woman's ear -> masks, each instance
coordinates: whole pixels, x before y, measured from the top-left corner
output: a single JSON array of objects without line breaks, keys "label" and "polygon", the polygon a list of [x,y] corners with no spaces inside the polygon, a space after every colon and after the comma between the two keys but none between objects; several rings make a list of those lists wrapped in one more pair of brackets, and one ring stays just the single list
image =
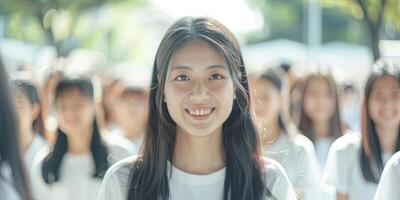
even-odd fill
[{"label": "woman's ear", "polygon": [[34,103],[32,106],[31,116],[34,121],[39,115],[40,113],[40,105],[38,103]]}]

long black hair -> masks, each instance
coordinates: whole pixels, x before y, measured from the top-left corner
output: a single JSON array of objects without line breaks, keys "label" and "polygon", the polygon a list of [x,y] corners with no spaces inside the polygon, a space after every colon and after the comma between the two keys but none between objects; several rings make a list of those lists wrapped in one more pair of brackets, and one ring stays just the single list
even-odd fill
[{"label": "long black hair", "polygon": [[[32,200],[30,187],[26,178],[26,175],[22,159],[21,157],[18,139],[18,134],[17,119],[9,87],[10,87],[7,76],[6,71],[0,58],[0,127],[0,168],[5,166],[11,168],[12,183],[21,198],[25,200]],[[0,173],[0,179],[6,178]]]},{"label": "long black hair", "polygon": [[[68,144],[67,143],[67,136],[59,127],[57,130],[57,136],[55,144],[53,148],[45,158],[43,162],[42,169],[42,176],[44,180],[47,184],[51,184],[58,181],[60,178],[60,167],[64,156],[67,151]],[[95,170],[93,173],[93,177],[102,178],[109,165],[107,160],[108,154],[108,150],[106,146],[103,142],[101,138],[99,127],[97,123],[96,118],[94,118],[93,125],[93,129],[90,148],[93,158],[95,165]],[[94,90],[92,82],[88,79],[80,77],[78,78],[67,78],[65,77],[60,80],[56,87],[55,94],[55,102],[61,97],[62,93],[69,89],[74,88],[78,89],[83,95],[93,100],[94,98]]]},{"label": "long black hair", "polygon": [[15,87],[27,97],[31,105],[35,105],[36,104],[41,107],[38,116],[34,120],[32,124],[32,130],[35,132],[33,133],[40,134],[43,138],[47,132],[46,132],[44,124],[44,119],[42,115],[41,108],[42,105],[40,100],[39,95],[37,88],[32,82],[25,80],[21,80],[17,79],[19,80],[15,80],[12,82],[14,86]]},{"label": "long black hair", "polygon": [[157,51],[153,67],[151,87],[149,102],[149,112],[144,143],[140,158],[136,161],[131,171],[128,199],[133,200],[168,200],[169,196],[168,160],[172,160],[176,135],[176,124],[172,119],[163,100],[166,79],[169,62],[171,57],[177,49],[191,41],[200,40],[209,43],[225,57],[229,72],[234,82],[236,98],[234,100],[232,110],[230,115],[223,125],[222,136],[222,143],[225,155],[226,172],[223,195],[223,199],[242,200],[253,200],[264,199],[265,195],[272,196],[265,184],[263,166],[259,141],[249,110],[249,93],[247,76],[238,41],[228,29],[215,20],[208,18],[196,18],[186,17],[179,20],[170,27],[164,36]]},{"label": "long black hair", "polygon": [[[368,78],[365,88],[365,93],[364,102],[362,108],[362,124],[361,128],[362,140],[362,146],[360,154],[360,161],[363,177],[369,182],[378,183],[383,170],[384,166],[382,159],[382,149],[379,142],[379,137],[376,131],[374,123],[370,116],[368,106],[371,93],[375,81],[385,76],[393,76],[400,84],[400,64],[392,60],[380,60],[373,66],[373,70]],[[400,128],[398,131],[397,144],[396,142],[395,152],[400,151]]]},{"label": "long black hair", "polygon": [[312,124],[312,120],[308,117],[304,109],[305,95],[309,85],[309,83],[312,79],[319,78],[326,80],[329,86],[329,89],[333,97],[335,102],[334,101],[335,106],[333,116],[331,117],[329,130],[330,130],[329,135],[335,139],[343,135],[343,127],[342,129],[340,110],[338,89],[336,82],[331,72],[317,71],[319,72],[314,72],[307,75],[302,86],[301,91],[302,96],[300,102],[300,116],[299,120],[298,125],[299,130],[314,143],[316,138],[314,132]]}]

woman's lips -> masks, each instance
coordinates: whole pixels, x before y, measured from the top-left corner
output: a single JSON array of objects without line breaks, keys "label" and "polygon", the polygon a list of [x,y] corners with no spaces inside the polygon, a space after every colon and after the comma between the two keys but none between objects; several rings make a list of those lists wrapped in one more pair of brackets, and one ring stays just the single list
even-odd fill
[{"label": "woman's lips", "polygon": [[215,109],[216,108],[207,107],[209,108],[195,108],[185,109],[185,110],[193,119],[198,120],[204,120],[208,119]]}]

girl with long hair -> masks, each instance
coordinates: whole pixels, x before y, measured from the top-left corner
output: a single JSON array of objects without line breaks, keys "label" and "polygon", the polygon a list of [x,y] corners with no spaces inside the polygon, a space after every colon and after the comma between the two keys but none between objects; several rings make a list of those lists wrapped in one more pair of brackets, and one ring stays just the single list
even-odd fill
[{"label": "girl with long hair", "polygon": [[314,143],[316,153],[319,164],[321,170],[323,170],[325,165],[330,146],[335,140],[343,134],[341,122],[339,101],[337,85],[336,84],[333,75],[328,71],[321,70],[319,71],[309,73],[305,78],[302,84],[301,91],[300,109],[299,114],[298,129]]},{"label": "girl with long hair", "polygon": [[143,149],[138,157],[130,157],[116,164],[109,169],[103,182],[100,200],[148,200],[169,199],[180,200],[187,199],[198,200],[202,199],[215,200],[219,199],[244,200],[279,199],[283,200],[296,198],[290,183],[282,167],[277,163],[269,159],[262,158],[259,141],[250,112],[250,102],[246,71],[238,42],[230,31],[217,21],[209,18],[195,18],[187,17],[179,20],[170,27],[162,40],[157,52],[153,67],[152,82],[149,100],[149,114]]},{"label": "girl with long hair", "polygon": [[46,133],[41,110],[41,104],[37,88],[32,82],[25,80],[14,80],[13,82],[16,104],[16,108],[18,116],[19,134],[20,135],[19,142],[23,152],[26,166],[29,168],[32,166],[34,158],[37,152],[43,147],[47,145],[45,137]]},{"label": "girl with long hair", "polygon": [[[76,200],[97,199],[99,190],[105,172],[110,165],[112,161],[117,161],[114,152],[120,151],[120,148],[116,146],[110,146],[101,139],[100,128],[96,119],[94,96],[94,88],[91,80],[83,77],[71,78],[64,76],[56,86],[54,98],[58,121],[57,134],[54,145],[50,150],[44,149],[39,152],[34,161],[34,170],[32,178],[34,193],[36,198],[43,200],[63,199],[68,200],[72,199]],[[127,150],[125,155],[129,155]]]},{"label": "girl with long hair", "polygon": [[400,65],[394,61],[388,60],[381,60],[374,65],[365,87],[362,111],[361,135],[352,133],[346,134],[335,141],[332,145],[323,177],[324,182],[336,189],[336,198],[341,200],[346,199],[361,199],[366,200],[373,199],[376,189],[386,162],[395,152],[400,151]]},{"label": "girl with long hair", "polygon": [[270,68],[265,72],[258,76],[251,86],[253,95],[251,99],[255,102],[252,104],[259,133],[261,136],[261,141],[263,145],[263,152],[266,157],[271,158],[279,162],[284,168],[297,194],[298,199],[320,199],[319,188],[318,190],[319,180],[319,168],[313,144],[310,140],[299,132],[290,120],[287,113],[288,109],[286,104],[287,92],[287,85],[280,68]]}]

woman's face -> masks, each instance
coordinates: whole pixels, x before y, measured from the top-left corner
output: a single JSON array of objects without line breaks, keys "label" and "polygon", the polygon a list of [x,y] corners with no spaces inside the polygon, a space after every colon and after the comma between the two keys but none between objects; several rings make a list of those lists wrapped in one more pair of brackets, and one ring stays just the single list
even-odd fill
[{"label": "woman's face", "polygon": [[384,127],[389,128],[398,128],[400,123],[400,88],[399,81],[394,77],[389,75],[378,79],[373,83],[372,89],[369,98],[369,103],[368,107],[369,111],[369,115],[374,122],[376,126]]},{"label": "woman's face", "polygon": [[335,98],[330,88],[327,80],[321,77],[311,78],[308,83],[304,96],[304,105],[303,103],[305,113],[310,119],[312,121],[315,123],[321,122],[325,122],[329,121],[332,117],[334,113],[335,107]]},{"label": "woman's face", "polygon": [[128,92],[123,94],[118,97],[115,103],[114,108],[117,121],[121,126],[126,127],[133,127],[129,130],[135,129],[137,131],[130,133],[125,133],[125,134],[133,137],[138,134],[140,134],[143,130],[147,119],[148,111],[148,105],[147,107],[148,97],[146,91],[139,91],[135,92]]},{"label": "woman's face", "polygon": [[253,103],[252,103],[257,119],[263,123],[263,124],[268,123],[268,124],[273,123],[277,123],[278,116],[281,110],[282,100],[283,99],[280,92],[271,82],[264,79],[257,79],[254,83],[252,91],[253,95],[252,99]]},{"label": "woman's face", "polygon": [[87,129],[92,126],[94,119],[95,113],[94,102],[88,97],[83,95],[79,89],[75,88],[68,88],[60,94],[56,103],[56,107],[58,115],[59,128],[67,135],[72,134],[80,134]]},{"label": "woman's face", "polygon": [[169,63],[165,86],[164,101],[167,105],[168,111],[178,128],[191,135],[196,136],[205,136],[209,135],[218,129],[222,130],[222,126],[231,113],[234,97],[235,90],[232,79],[229,74],[228,67],[223,56],[215,49],[206,42],[202,41],[193,41],[186,44],[174,53]]}]

